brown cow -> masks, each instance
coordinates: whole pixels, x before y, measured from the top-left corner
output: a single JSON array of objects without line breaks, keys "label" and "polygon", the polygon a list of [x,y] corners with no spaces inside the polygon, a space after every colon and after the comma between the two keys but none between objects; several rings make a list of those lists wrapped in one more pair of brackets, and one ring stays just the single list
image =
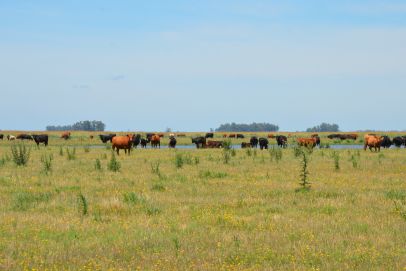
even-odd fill
[{"label": "brown cow", "polygon": [[157,135],[161,138],[165,137],[164,136],[164,133],[157,133]]},{"label": "brown cow", "polygon": [[374,135],[376,134],[366,134],[364,137],[364,150],[366,150],[368,146],[371,152],[373,147],[375,151],[380,151],[381,144],[384,138],[385,137]]},{"label": "brown cow", "polygon": [[223,143],[224,142],[220,141],[209,140],[208,142],[207,140],[206,148],[219,148],[223,147]]},{"label": "brown cow", "polygon": [[186,137],[186,135],[187,134],[179,133],[175,135],[178,137]]},{"label": "brown cow", "polygon": [[71,134],[70,132],[63,132],[61,136],[61,138],[62,138],[66,140],[68,140],[70,138]]},{"label": "brown cow", "polygon": [[226,138],[227,136],[227,134],[223,134],[223,138]]},{"label": "brown cow", "polygon": [[313,148],[315,147],[317,143],[317,139],[314,137],[312,138],[298,138],[297,141],[299,146],[303,146]]},{"label": "brown cow", "polygon": [[272,134],[268,134],[268,136],[266,137],[270,138],[274,138],[276,137]]},{"label": "brown cow", "polygon": [[241,144],[241,148],[251,148],[252,147],[251,143],[247,142],[249,143],[245,142],[242,142]]},{"label": "brown cow", "polygon": [[124,149],[126,155],[128,150],[128,155],[130,155],[130,153],[132,146],[134,135],[127,135],[125,136],[114,136],[112,139],[112,146],[113,152],[116,148],[117,155],[119,155],[119,151],[120,149]]},{"label": "brown cow", "polygon": [[229,133],[228,138],[236,138],[236,134],[230,134]]},{"label": "brown cow", "polygon": [[152,135],[150,141],[151,143],[151,147],[155,148],[159,147],[160,149],[160,136],[156,134]]}]

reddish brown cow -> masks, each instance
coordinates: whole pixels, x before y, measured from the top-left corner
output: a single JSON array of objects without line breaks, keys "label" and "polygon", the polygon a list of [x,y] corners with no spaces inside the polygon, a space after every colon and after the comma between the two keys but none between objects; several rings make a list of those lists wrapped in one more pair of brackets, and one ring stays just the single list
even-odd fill
[{"label": "reddish brown cow", "polygon": [[236,134],[229,134],[228,137],[231,138],[236,138]]},{"label": "reddish brown cow", "polygon": [[175,135],[178,137],[186,137],[186,135],[187,134],[179,133]]},{"label": "reddish brown cow", "polygon": [[223,142],[221,141],[217,141],[209,140],[208,142],[207,140],[206,148],[219,148],[223,147]]},{"label": "reddish brown cow", "polygon": [[268,134],[268,136],[266,137],[270,138],[274,138],[276,137],[272,134]]},{"label": "reddish brown cow", "polygon": [[227,136],[227,134],[223,134],[223,138],[226,138]]},{"label": "reddish brown cow", "polygon": [[317,143],[317,139],[314,137],[312,138],[298,138],[297,141],[299,146],[311,147],[311,148],[315,147]]},{"label": "reddish brown cow", "polygon": [[128,150],[128,155],[130,155],[130,153],[132,146],[134,135],[127,135],[125,136],[114,136],[112,139],[112,147],[113,151],[116,150],[117,154],[118,155],[119,155],[119,151],[120,149],[124,149],[126,155]]},{"label": "reddish brown cow", "polygon": [[67,140],[71,137],[71,133],[69,132],[63,132],[61,136],[61,138],[65,139],[66,140]]},{"label": "reddish brown cow", "polygon": [[161,138],[165,137],[164,136],[164,133],[157,133],[157,135]]},{"label": "reddish brown cow", "polygon": [[151,136],[151,145],[153,148],[157,148],[158,146],[160,149],[160,136],[156,134],[155,134]]},{"label": "reddish brown cow", "polygon": [[364,150],[366,150],[368,146],[371,152],[373,147],[375,151],[380,151],[381,144],[384,138],[385,137],[375,135],[373,134],[366,134],[364,137]]}]

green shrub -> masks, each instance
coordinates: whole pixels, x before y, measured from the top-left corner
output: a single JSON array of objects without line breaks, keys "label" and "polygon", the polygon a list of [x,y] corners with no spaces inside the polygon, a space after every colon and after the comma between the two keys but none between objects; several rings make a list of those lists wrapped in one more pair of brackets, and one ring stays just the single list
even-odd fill
[{"label": "green shrub", "polygon": [[51,172],[52,168],[52,164],[53,156],[52,154],[49,155],[45,154],[41,156],[41,162],[43,166],[43,170],[41,171],[47,175]]},{"label": "green shrub", "polygon": [[144,204],[146,202],[145,198],[141,195],[136,194],[138,193],[133,192],[123,193],[123,201],[128,204],[133,205],[140,204]]},{"label": "green shrub", "polygon": [[67,159],[70,160],[75,160],[76,158],[76,149],[75,147],[71,150],[68,148],[66,148]]},{"label": "green shrub", "polygon": [[95,165],[94,165],[96,170],[101,171],[102,170],[102,166],[100,160],[97,158],[95,161]]},{"label": "green shrub", "polygon": [[30,149],[28,148],[23,144],[14,144],[11,146],[11,150],[12,158],[14,162],[17,166],[26,166],[29,160],[30,156]]},{"label": "green shrub", "polygon": [[118,172],[120,170],[121,166],[120,162],[117,160],[114,152],[112,152],[111,158],[107,166],[109,171]]},{"label": "green shrub", "polygon": [[78,196],[77,200],[78,204],[78,210],[81,215],[84,216],[88,214],[88,205],[87,200],[83,194],[81,192]]},{"label": "green shrub", "polygon": [[181,153],[177,153],[175,156],[175,164],[176,168],[182,168],[184,163],[183,157]]}]

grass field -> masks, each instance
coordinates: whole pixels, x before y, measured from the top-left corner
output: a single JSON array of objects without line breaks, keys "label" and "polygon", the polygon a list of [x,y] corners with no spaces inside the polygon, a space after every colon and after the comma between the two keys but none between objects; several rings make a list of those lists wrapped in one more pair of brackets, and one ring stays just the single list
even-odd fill
[{"label": "grass field", "polygon": [[[54,133],[49,146],[37,148],[31,141],[24,144],[30,148],[30,157],[27,166],[16,166],[12,159],[11,146],[20,142],[0,141],[0,270],[289,270],[406,270],[406,149],[389,149],[376,153],[360,150],[345,150],[317,149],[307,154],[310,190],[300,189],[302,156],[295,157],[295,149],[271,150],[242,150],[226,151],[218,149],[162,150],[135,149],[130,156],[115,156],[119,165],[111,163],[112,154],[110,148],[87,148],[86,145],[101,144],[98,138],[90,140],[85,132],[68,141],[57,139],[58,133]],[[115,167],[118,171],[108,170]]]}]

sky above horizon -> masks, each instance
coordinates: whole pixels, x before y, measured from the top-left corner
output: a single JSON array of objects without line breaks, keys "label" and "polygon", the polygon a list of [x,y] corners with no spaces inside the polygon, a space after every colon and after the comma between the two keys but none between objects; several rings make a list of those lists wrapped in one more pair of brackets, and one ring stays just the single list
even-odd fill
[{"label": "sky above horizon", "polygon": [[0,2],[0,115],[0,130],[43,130],[48,125],[67,125],[82,120],[102,120],[107,130],[124,131],[131,130],[162,131],[168,128],[181,131],[206,131],[228,122],[244,123],[265,122],[276,124],[284,131],[299,131],[325,122],[338,124],[341,130],[406,130],[404,119],[404,103],[406,99],[406,2],[402,0],[374,1],[359,0],[257,1],[228,0],[220,1],[160,1],[78,1],[23,0]]}]

